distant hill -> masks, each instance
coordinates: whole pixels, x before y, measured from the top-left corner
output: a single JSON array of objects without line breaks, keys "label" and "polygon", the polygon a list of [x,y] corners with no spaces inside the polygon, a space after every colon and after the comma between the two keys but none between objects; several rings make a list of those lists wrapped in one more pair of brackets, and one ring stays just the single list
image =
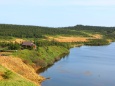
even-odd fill
[{"label": "distant hill", "polygon": [[94,26],[90,26],[78,25],[71,27],[73,26],[69,27],[54,28],[48,27],[34,26],[18,25],[2,24],[0,24],[0,36],[11,37],[27,38],[43,38],[45,34],[46,35],[73,35],[73,36],[75,35],[82,36],[86,37],[90,35],[87,34],[83,32],[92,33],[98,33],[103,35],[107,38],[113,39],[114,41],[115,37],[114,38],[115,34],[115,27],[108,27]]}]

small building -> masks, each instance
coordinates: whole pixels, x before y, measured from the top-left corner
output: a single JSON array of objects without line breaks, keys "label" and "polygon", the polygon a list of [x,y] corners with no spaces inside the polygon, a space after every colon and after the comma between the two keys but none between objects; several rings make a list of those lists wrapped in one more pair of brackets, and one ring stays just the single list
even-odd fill
[{"label": "small building", "polygon": [[36,49],[36,46],[33,42],[27,41],[23,42],[22,43],[22,47],[28,49]]}]

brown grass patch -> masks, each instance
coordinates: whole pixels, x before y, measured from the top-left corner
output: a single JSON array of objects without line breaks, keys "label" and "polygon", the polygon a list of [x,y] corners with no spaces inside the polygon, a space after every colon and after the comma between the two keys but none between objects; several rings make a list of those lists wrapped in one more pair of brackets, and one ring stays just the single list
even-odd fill
[{"label": "brown grass patch", "polygon": [[25,41],[25,40],[18,38],[16,38],[13,42],[21,43]]},{"label": "brown grass patch", "polygon": [[93,36],[93,38],[97,39],[101,39],[102,37],[103,36],[99,34],[95,34],[91,36]]},{"label": "brown grass patch", "polygon": [[3,41],[1,40],[0,42],[9,42],[7,43],[11,42],[16,43],[14,42],[21,43],[25,41],[24,39],[16,38],[16,39],[8,41],[8,40]]},{"label": "brown grass patch", "polygon": [[67,37],[62,36],[56,37],[51,37],[51,36],[47,38],[50,40],[54,40],[58,42],[83,42],[87,41],[87,38],[85,37],[71,37],[73,36]]},{"label": "brown grass patch", "polygon": [[87,40],[87,38],[83,37],[61,37],[57,38],[54,38],[55,41],[62,42],[86,42]]},{"label": "brown grass patch", "polygon": [[38,75],[36,72],[32,67],[28,66],[25,64],[23,62],[20,58],[16,58],[5,56],[0,56],[0,64],[5,67],[21,75],[27,79],[32,81],[38,84],[39,84],[45,79],[43,77]]},{"label": "brown grass patch", "polygon": [[61,36],[56,37],[48,36],[47,35],[47,40],[52,41],[50,40],[54,40],[58,42],[87,42],[89,38],[90,39],[101,39],[102,37],[103,36],[99,34],[90,35],[93,37],[81,37],[75,36],[77,37],[69,36],[71,37]]}]

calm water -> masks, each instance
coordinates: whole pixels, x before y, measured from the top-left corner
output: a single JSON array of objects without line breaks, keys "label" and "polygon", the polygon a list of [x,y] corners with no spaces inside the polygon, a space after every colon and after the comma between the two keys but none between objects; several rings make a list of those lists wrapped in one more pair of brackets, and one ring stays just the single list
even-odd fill
[{"label": "calm water", "polygon": [[63,58],[59,61],[55,63],[52,67],[48,68],[46,71],[41,73],[42,76],[46,77],[50,77],[52,79],[49,79],[42,83],[42,86],[115,86],[115,43],[111,43],[111,45],[105,46],[83,46],[79,48],[74,48],[70,49],[70,54],[64,58]]}]

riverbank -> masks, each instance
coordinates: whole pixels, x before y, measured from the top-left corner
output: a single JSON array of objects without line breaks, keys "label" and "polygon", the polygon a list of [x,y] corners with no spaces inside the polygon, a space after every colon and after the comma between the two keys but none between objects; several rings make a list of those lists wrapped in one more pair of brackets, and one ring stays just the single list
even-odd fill
[{"label": "riverbank", "polygon": [[[40,47],[36,50],[29,50],[27,49],[23,50],[19,50],[15,52],[0,52],[0,65],[1,65],[7,69],[18,75],[22,77],[26,80],[27,80],[27,83],[25,81],[24,86],[27,84],[27,86],[41,86],[40,85],[40,83],[44,81],[46,79],[43,77],[38,75],[38,74],[35,72],[41,68],[46,67],[46,66],[54,64],[54,62],[58,60],[63,56],[68,53],[69,53],[69,50],[61,46],[48,46],[46,47]],[[5,86],[3,85],[8,82],[6,81],[8,80],[3,79],[2,80],[5,83],[1,85]],[[14,86],[13,81],[11,81],[10,85],[8,84],[10,86]],[[15,84],[17,84],[17,86],[18,86],[18,81],[15,80]],[[6,73],[4,71],[0,76],[2,79],[2,74]],[[11,78],[7,79],[9,80],[13,79]],[[30,81],[30,85],[29,85],[28,84]],[[2,82],[0,80],[0,82],[1,84]],[[33,85],[32,84],[33,82]]]},{"label": "riverbank", "polygon": [[[111,44],[111,41],[109,41],[101,39],[97,39],[93,40],[90,40],[87,42],[82,43],[84,42],[81,43],[73,43],[71,44],[69,50],[68,48],[68,52],[71,48],[76,47],[80,47],[85,45],[88,46],[102,46]],[[47,70],[50,66],[51,68],[52,64],[48,65],[46,67],[40,68],[37,72],[38,74],[42,72],[46,72],[44,71]],[[50,79],[50,77],[46,77],[46,79],[47,81],[47,78]],[[64,56],[63,54],[62,57]],[[66,55],[67,55],[67,54],[66,53]],[[55,64],[55,61],[54,62]]]},{"label": "riverbank", "polygon": [[30,50],[26,49],[17,51],[18,52],[14,52],[13,51],[12,56],[17,57],[22,59],[25,64],[28,64],[32,66],[32,67],[39,66],[37,67],[42,67],[42,68],[52,64],[57,60],[61,58],[62,56],[63,55],[67,53],[69,53],[69,49],[65,48],[61,46],[45,46],[43,47],[38,47],[38,49],[36,50]]},{"label": "riverbank", "polygon": [[[0,56],[0,65],[4,67],[6,69],[3,71],[0,70],[0,72],[3,74],[0,74],[1,79],[2,78],[0,82],[1,83],[3,84],[1,85],[0,83],[0,86],[15,86],[13,85],[20,86],[21,86],[21,84],[25,86],[40,86],[40,84],[44,79],[45,81],[45,78],[36,74],[36,71],[30,66],[25,64],[20,58],[16,58],[15,56],[15,58],[10,56]],[[10,71],[10,73],[8,72],[7,74],[7,71]],[[4,77],[5,75],[6,77],[6,78]],[[27,84],[31,83],[30,84],[30,85]],[[7,83],[6,85],[4,84]]]},{"label": "riverbank", "polygon": [[[15,52],[10,53],[12,54],[7,54],[13,57],[5,56],[9,58],[7,59],[8,58],[3,58],[5,59],[5,63],[8,63],[2,66],[4,66],[10,69],[10,70],[15,72],[21,75],[27,79],[32,81],[33,82],[38,84],[39,82],[39,84],[46,79],[40,76],[39,78],[38,75],[37,73],[38,73],[39,73],[38,71],[42,68],[44,68],[51,65],[55,63],[55,61],[56,61],[62,58],[64,55],[69,53],[69,49],[72,47],[79,47],[85,44],[85,42],[80,43],[75,43],[77,42],[73,43],[60,43],[66,45],[66,47],[64,46],[65,47],[61,46],[50,46],[38,47],[37,50],[30,50],[26,49],[22,50],[19,50]],[[90,41],[88,42],[90,46],[92,43],[92,45],[96,45],[94,43],[103,43],[104,46],[105,41],[107,45],[108,44],[110,43],[107,41],[102,40],[102,42],[100,42],[99,38],[98,40],[97,40],[94,42],[90,42]],[[18,60],[13,60],[13,58],[17,59]],[[29,67],[30,69],[27,68]],[[36,72],[36,71],[38,72],[36,73]],[[18,61],[20,62],[17,62]],[[33,71],[30,71],[31,70]]]},{"label": "riverbank", "polygon": [[45,80],[42,84],[42,86],[78,86],[86,86],[84,85],[91,86],[109,86],[109,85],[114,86],[115,82],[114,84],[115,77],[111,77],[115,74],[114,70],[115,71],[114,67],[115,65],[115,53],[113,52],[115,49],[115,43],[111,43],[110,45],[98,46],[82,46],[79,48],[71,48],[70,51],[69,55],[65,56],[65,58],[63,58],[57,62],[53,65],[48,68],[44,69],[44,71],[42,70],[43,71],[39,74],[45,77],[48,77],[48,80]]},{"label": "riverbank", "polygon": [[[33,82],[25,78],[19,74],[18,74],[10,69],[11,68],[7,68],[4,66],[0,65],[0,86],[40,86],[40,84],[36,84]],[[0,58],[1,58],[1,57],[0,56]]]},{"label": "riverbank", "polygon": [[[5,55],[5,56],[1,56],[0,60],[0,64],[6,68],[8,68],[10,70],[15,72],[15,73],[20,75],[26,79],[33,82],[34,83],[40,85],[40,83],[44,81],[45,79],[44,77],[40,76],[36,73],[39,69],[47,66],[50,65],[54,64],[54,62],[58,60],[66,54],[69,53],[69,50],[63,47],[59,46],[50,46],[46,47],[38,47],[40,48],[36,51],[34,50],[18,50],[17,52],[9,53],[1,53],[1,55]],[[9,55],[11,56],[6,56],[8,55]]]}]

